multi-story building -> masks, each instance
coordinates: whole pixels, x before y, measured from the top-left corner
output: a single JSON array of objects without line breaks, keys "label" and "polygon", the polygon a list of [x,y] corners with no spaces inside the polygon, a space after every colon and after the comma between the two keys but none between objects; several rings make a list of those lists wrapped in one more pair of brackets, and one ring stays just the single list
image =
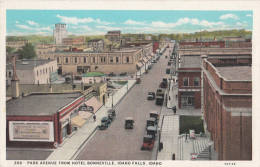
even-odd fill
[{"label": "multi-story building", "polygon": [[193,109],[197,109],[201,108],[201,60],[200,56],[182,56],[181,58],[179,67],[177,71],[178,75],[178,105],[180,109],[188,109],[186,108]]},{"label": "multi-story building", "polygon": [[89,40],[88,43],[88,48],[90,48],[93,50],[91,51],[98,52],[103,52],[104,48],[104,40],[100,39],[92,39],[94,40]]},{"label": "multi-story building", "polygon": [[20,49],[28,43],[29,43],[28,40],[21,40],[17,41],[7,41],[6,43],[6,47],[16,48],[15,49],[15,50],[19,50]]},{"label": "multi-story building", "polygon": [[77,37],[73,38],[64,38],[63,37],[62,42],[63,45],[76,46],[74,45],[78,46],[81,46],[85,44],[85,38],[83,37]]},{"label": "multi-story building", "polygon": [[65,24],[57,23],[59,24],[55,24],[55,28],[53,32],[53,35],[55,44],[60,45],[62,44],[63,40],[63,39],[67,37],[67,33],[66,24]]},{"label": "multi-story building", "polygon": [[[53,81],[55,74],[56,76],[57,70],[57,64],[56,60],[42,60],[34,59],[36,60],[29,59],[31,60],[26,59],[22,60],[16,60],[16,73],[19,79],[21,85],[22,84],[46,84],[50,83],[51,79]],[[6,75],[7,85],[10,85],[13,73],[13,65],[9,63],[9,64],[6,65]]]},{"label": "multi-story building", "polygon": [[153,47],[152,43],[148,44],[138,47],[129,48],[111,52],[99,52],[95,53],[91,52],[51,52],[41,56],[40,58],[49,59],[56,59],[59,68],[58,72],[63,74],[68,73],[79,74],[89,72],[97,71],[102,72],[106,74],[113,72],[113,73],[118,74],[125,72],[130,73],[135,73],[140,66],[141,66],[148,62],[146,61],[151,59],[153,55],[152,54]]},{"label": "multi-story building", "polygon": [[108,31],[106,35],[105,34],[105,38],[111,41],[116,42],[120,41],[121,35],[121,31]]},{"label": "multi-story building", "polygon": [[236,61],[223,61],[223,59],[210,58],[203,60],[202,69],[203,93],[203,107],[204,117],[207,129],[210,133],[211,138],[214,142],[214,149],[217,151],[219,160],[252,160],[252,75],[251,62],[248,58],[236,59]]}]

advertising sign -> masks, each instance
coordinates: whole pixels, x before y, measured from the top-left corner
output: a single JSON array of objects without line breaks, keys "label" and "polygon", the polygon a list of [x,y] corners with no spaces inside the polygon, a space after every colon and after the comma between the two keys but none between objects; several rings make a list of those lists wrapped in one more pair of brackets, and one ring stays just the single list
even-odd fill
[{"label": "advertising sign", "polygon": [[34,121],[36,122],[30,121],[32,122],[24,121],[10,121],[9,124],[9,135],[10,141],[42,141],[53,142],[54,140],[54,131],[53,122],[42,122]]}]

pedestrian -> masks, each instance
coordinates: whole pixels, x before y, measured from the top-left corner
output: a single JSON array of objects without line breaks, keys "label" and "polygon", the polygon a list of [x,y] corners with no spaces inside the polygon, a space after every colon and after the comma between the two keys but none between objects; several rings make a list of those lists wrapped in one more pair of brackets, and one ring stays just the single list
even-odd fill
[{"label": "pedestrian", "polygon": [[94,113],[93,117],[94,123],[96,120],[96,115]]},{"label": "pedestrian", "polygon": [[186,131],[185,134],[185,142],[187,142],[188,135]]}]

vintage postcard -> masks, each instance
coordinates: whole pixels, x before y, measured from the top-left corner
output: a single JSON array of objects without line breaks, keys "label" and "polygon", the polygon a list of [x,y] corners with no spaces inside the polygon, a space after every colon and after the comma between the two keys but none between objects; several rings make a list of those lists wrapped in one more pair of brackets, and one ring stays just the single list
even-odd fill
[{"label": "vintage postcard", "polygon": [[257,110],[258,106],[251,97],[258,92],[256,87],[258,66],[257,49],[259,21],[259,3],[255,1],[243,2],[233,1],[227,2],[207,1],[191,2],[152,1],[134,2],[108,1],[45,1],[31,2],[4,1],[2,7],[2,25],[1,51],[3,99],[2,126],[6,131],[1,132],[1,165],[6,166],[151,166],[188,166],[193,165],[212,166],[259,166],[259,148],[257,131],[259,114]]}]

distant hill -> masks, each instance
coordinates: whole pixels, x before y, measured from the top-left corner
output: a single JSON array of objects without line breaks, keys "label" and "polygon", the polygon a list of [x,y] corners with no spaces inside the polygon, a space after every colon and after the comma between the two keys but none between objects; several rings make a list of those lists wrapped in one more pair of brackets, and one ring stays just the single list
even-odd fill
[{"label": "distant hill", "polygon": [[[239,36],[247,38],[250,38],[252,35],[252,31],[248,31],[243,29],[239,30],[229,30],[209,31],[204,31],[192,33],[185,33],[165,34],[145,34],[145,36],[147,35],[151,35],[153,40],[159,40],[166,37],[177,40],[198,39],[215,39],[213,38],[220,39],[229,36]],[[7,36],[7,41],[9,41],[28,40],[29,42],[34,44],[39,43],[54,43],[53,36],[47,36],[33,35],[29,35],[27,36]],[[84,36],[86,39],[86,43],[88,40],[95,39],[103,39],[106,37],[103,35],[94,35],[92,36]],[[122,36],[129,37],[138,38],[138,34],[122,34]],[[71,37],[76,37],[78,36],[72,35],[68,36]]]}]

